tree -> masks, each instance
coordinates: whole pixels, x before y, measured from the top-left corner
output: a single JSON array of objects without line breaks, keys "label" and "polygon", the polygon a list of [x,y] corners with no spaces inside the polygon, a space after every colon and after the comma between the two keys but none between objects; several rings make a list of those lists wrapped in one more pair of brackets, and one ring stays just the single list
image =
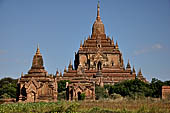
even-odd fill
[{"label": "tree", "polygon": [[101,87],[96,85],[95,89],[95,93],[96,99],[97,100],[105,98],[108,98],[108,94],[105,88]]},{"label": "tree", "polygon": [[161,89],[162,91],[162,86],[165,85],[166,85],[166,83],[168,84],[170,82],[166,82],[165,83],[160,80],[156,79],[157,78],[152,78],[152,80],[150,84],[150,87],[152,91],[152,95],[150,96],[157,98],[161,97],[161,91],[162,93]]},{"label": "tree", "polygon": [[66,82],[70,83],[70,81],[68,80],[62,80],[58,82],[58,93],[63,92],[61,91],[66,91]]},{"label": "tree", "polygon": [[13,79],[8,77],[9,78],[4,78],[0,80],[0,98],[16,98],[16,92],[17,84],[16,86],[17,82],[17,79]]},{"label": "tree", "polygon": [[[58,99],[61,100],[65,100],[68,96],[68,92],[66,90],[66,82],[70,83],[70,81],[68,80],[62,80],[58,82]],[[67,93],[67,94],[66,95],[66,93]]]},{"label": "tree", "polygon": [[134,79],[136,80],[128,80],[118,83],[114,84],[116,85],[110,85],[110,86],[108,85],[104,87],[107,88],[109,91],[109,95],[114,94],[112,93],[121,94],[119,95],[126,97],[124,96],[129,96],[133,98],[147,96],[145,97],[150,96],[151,92],[151,89],[149,88],[149,84],[142,81],[138,79]]}]

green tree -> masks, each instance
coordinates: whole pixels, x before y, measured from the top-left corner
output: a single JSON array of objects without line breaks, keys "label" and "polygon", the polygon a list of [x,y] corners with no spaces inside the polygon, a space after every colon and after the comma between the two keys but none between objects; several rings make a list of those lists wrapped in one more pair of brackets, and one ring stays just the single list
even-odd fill
[{"label": "green tree", "polygon": [[[66,82],[70,83],[70,81],[69,80],[62,80],[58,82],[58,100],[64,100],[67,99],[68,96],[68,92],[66,91],[67,89],[66,89]],[[67,94],[66,94],[67,93]]]},{"label": "green tree", "polygon": [[150,96],[152,91],[151,90],[149,87],[149,84],[142,81],[138,79],[134,79],[136,80],[128,80],[118,83],[114,84],[116,85],[105,86],[105,89],[106,87],[109,91],[109,95],[114,94],[112,93],[121,94],[119,95],[126,97],[124,96],[129,96],[135,98],[137,97]]},{"label": "green tree", "polygon": [[63,92],[61,91],[66,91],[66,82],[70,83],[70,81],[68,80],[62,80],[58,82],[58,93]]},{"label": "green tree", "polygon": [[16,86],[17,82],[17,79],[13,79],[8,77],[9,78],[4,78],[0,80],[0,98],[16,98],[16,92],[17,84]]},{"label": "green tree", "polygon": [[169,82],[166,82],[165,83],[160,80],[156,79],[157,78],[152,78],[152,80],[150,84],[150,87],[152,91],[152,95],[150,96],[157,98],[161,97],[161,92],[163,84],[164,85],[166,85],[166,83],[167,83],[167,86]]},{"label": "green tree", "polygon": [[97,100],[105,98],[108,98],[108,94],[105,88],[103,87],[97,86],[96,84],[95,91],[96,100]]}]

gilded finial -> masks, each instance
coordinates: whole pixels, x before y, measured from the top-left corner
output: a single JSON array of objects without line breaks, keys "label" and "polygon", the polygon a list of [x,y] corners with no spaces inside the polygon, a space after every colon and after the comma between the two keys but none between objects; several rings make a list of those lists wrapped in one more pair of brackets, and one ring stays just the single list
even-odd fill
[{"label": "gilded finial", "polygon": [[119,47],[118,46],[118,42],[116,40],[116,47],[114,48],[118,49]]},{"label": "gilded finial", "polygon": [[39,44],[37,44],[37,48],[36,55],[42,55],[40,53]]},{"label": "gilded finial", "polygon": [[112,37],[111,44],[114,45],[114,40],[112,35]]},{"label": "gilded finial", "polygon": [[97,9],[97,18],[95,19],[100,20],[100,2],[98,0]]}]

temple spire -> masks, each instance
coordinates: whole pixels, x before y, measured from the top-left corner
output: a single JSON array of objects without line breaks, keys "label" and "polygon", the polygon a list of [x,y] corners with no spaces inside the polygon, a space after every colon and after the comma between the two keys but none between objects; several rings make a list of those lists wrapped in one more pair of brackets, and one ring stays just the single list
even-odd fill
[{"label": "temple spire", "polygon": [[37,55],[42,55],[40,53],[39,44],[37,44],[36,56]]},{"label": "temple spire", "polygon": [[127,68],[131,69],[130,62],[128,58],[128,61],[126,69],[129,69]]},{"label": "temple spire", "polygon": [[71,60],[70,59],[69,67],[68,65],[68,70],[72,70],[73,68]]},{"label": "temple spire", "polygon": [[98,0],[97,9],[97,18],[95,19],[100,20],[100,3],[99,5],[100,2]]},{"label": "temple spire", "polygon": [[101,20],[100,15],[100,6],[98,1],[97,8],[97,16],[92,28],[92,35],[95,35],[96,38],[97,35],[104,34],[105,34],[105,30],[104,25]]},{"label": "temple spire", "polygon": [[28,74],[37,73],[43,73],[47,74],[47,72],[44,67],[43,64],[43,60],[42,56],[40,52],[39,45],[37,45],[37,47],[36,54],[34,55],[31,68],[28,72]]},{"label": "temple spire", "polygon": [[67,69],[65,65],[64,73],[65,72],[67,72]]},{"label": "temple spire", "polygon": [[119,49],[117,40],[116,43],[116,44],[115,48],[118,49]]},{"label": "temple spire", "polygon": [[112,36],[111,44],[114,46],[114,40]]},{"label": "temple spire", "polygon": [[142,76],[142,72],[140,67],[138,74],[138,76]]}]

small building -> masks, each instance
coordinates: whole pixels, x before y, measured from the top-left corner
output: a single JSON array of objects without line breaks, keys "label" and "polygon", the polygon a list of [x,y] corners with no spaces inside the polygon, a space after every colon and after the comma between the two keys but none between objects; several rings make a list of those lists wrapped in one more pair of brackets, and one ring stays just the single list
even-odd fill
[{"label": "small building", "polygon": [[170,86],[162,86],[162,99],[170,99]]},{"label": "small building", "polygon": [[22,72],[21,77],[18,81],[17,88],[17,101],[22,102],[38,102],[43,101],[47,102],[52,101],[57,101],[57,81],[56,77],[53,76],[48,74],[48,73],[45,69],[43,65],[43,59],[39,49],[39,47],[37,47],[37,50],[35,55],[34,55],[31,69],[27,72],[29,73],[24,75]]},{"label": "small building", "polygon": [[81,95],[84,94],[85,98],[85,100],[95,100],[95,83],[94,83],[87,81],[82,80],[80,81],[79,79],[78,84],[76,80],[75,82],[71,81],[73,82],[69,84],[67,82],[66,87],[66,96],[67,100],[71,101],[73,100],[77,101],[75,100],[83,100]]}]

